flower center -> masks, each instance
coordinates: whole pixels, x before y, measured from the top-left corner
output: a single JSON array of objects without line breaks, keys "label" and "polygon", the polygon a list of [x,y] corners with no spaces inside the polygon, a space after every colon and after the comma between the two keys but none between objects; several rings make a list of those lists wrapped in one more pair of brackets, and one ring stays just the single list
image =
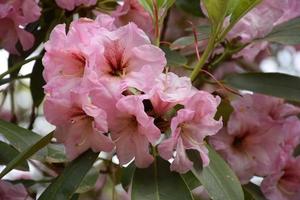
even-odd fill
[{"label": "flower center", "polygon": [[107,47],[104,54],[105,59],[108,66],[109,67],[108,72],[111,76],[116,76],[120,77],[125,76],[126,72],[126,70],[128,67],[128,61],[125,60],[124,55],[124,49],[120,44],[118,41],[115,41],[110,44],[105,46]]},{"label": "flower center", "polygon": [[67,65],[62,69],[60,73],[64,76],[69,77],[82,77],[84,73],[84,69],[86,64],[86,59],[83,55],[79,53],[71,52],[69,57],[70,61],[69,65]]}]

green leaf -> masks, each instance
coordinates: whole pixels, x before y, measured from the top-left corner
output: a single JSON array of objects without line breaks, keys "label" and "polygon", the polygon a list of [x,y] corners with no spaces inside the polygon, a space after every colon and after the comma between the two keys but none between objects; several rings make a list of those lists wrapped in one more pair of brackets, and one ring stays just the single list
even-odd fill
[{"label": "green leaf", "polygon": [[296,18],[291,20],[283,23],[279,25],[274,27],[271,33],[270,33],[265,37],[261,39],[267,40],[271,42],[282,43],[280,44],[291,45],[295,45],[300,44],[300,17],[298,17]]},{"label": "green leaf", "polygon": [[67,158],[65,152],[64,146],[61,144],[49,144],[48,147],[48,153],[45,159],[46,162],[51,163],[63,163],[67,161]]},{"label": "green leaf", "polygon": [[9,141],[11,145],[21,152],[27,149],[36,142],[41,139],[41,136],[29,130],[23,128],[16,125],[15,124],[0,120],[0,134],[1,134]]},{"label": "green leaf", "polygon": [[232,5],[231,2],[233,0],[203,0],[204,5],[206,9],[210,20],[212,24],[213,32],[217,32],[220,27],[221,29],[225,18],[228,13],[229,6]]},{"label": "green leaf", "polygon": [[[41,136],[34,132],[18,126],[12,123],[0,120],[0,134],[4,136],[14,148],[20,152],[22,152],[26,150],[37,142],[42,138]],[[51,163],[61,163],[66,161],[66,157],[62,146],[61,145],[49,144],[46,148],[42,149],[34,155],[34,159],[40,160],[44,161],[45,160]]]},{"label": "green leaf", "polygon": [[42,138],[34,144],[27,149],[23,151],[8,164],[5,169],[1,172],[0,177],[1,178],[17,166],[22,163],[27,159],[44,147],[50,142],[53,136],[53,131],[46,136]]},{"label": "green leaf", "polygon": [[[159,12],[159,14],[161,14],[167,11],[167,9],[169,9],[175,2],[175,0],[156,0],[158,10],[164,12]],[[154,17],[154,9],[153,0],[139,0],[140,4],[143,6],[146,11],[148,11],[151,16]]]},{"label": "green leaf", "polygon": [[206,189],[212,199],[217,200],[244,200],[244,194],[241,186],[239,180],[227,164],[212,148],[208,146],[210,162],[207,167],[202,168],[202,163],[198,152],[188,152],[190,158],[194,163],[194,168],[192,171]]},{"label": "green leaf", "polygon": [[168,47],[161,47],[161,48],[165,53],[167,61],[167,65],[171,67],[178,67],[186,65],[188,61],[187,61],[186,57],[182,56],[179,52],[170,50]]},{"label": "green leaf", "polygon": [[99,170],[93,167],[92,167],[86,175],[76,191],[76,193],[85,193],[93,189],[98,179],[99,175]]},{"label": "green leaf", "polygon": [[247,183],[249,184],[243,186],[244,191],[248,198],[244,198],[247,200],[266,200],[266,199],[258,186],[250,182],[251,183]]},{"label": "green leaf", "polygon": [[222,100],[218,107],[217,112],[215,116],[215,119],[218,120],[222,117],[223,124],[226,125],[230,117],[230,116],[234,109],[233,108],[231,105],[229,100],[223,99]]},{"label": "green leaf", "polygon": [[[181,49],[194,44],[195,42],[195,37],[193,36],[185,36],[180,38],[179,38],[172,43],[170,47],[173,50],[177,49]],[[197,28],[198,33],[197,34],[197,38],[198,42],[204,40],[208,39],[211,31],[211,27],[209,26],[201,26]]]},{"label": "green leaf", "polygon": [[123,188],[127,189],[130,184],[132,180],[133,175],[136,168],[134,164],[135,163],[131,163],[130,165],[126,167],[122,167],[121,170],[121,180],[120,180],[123,187]]},{"label": "green leaf", "polygon": [[146,11],[148,11],[153,17],[153,7],[152,0],[139,0],[139,3],[143,6]]},{"label": "green leaf", "polygon": [[291,76],[286,74],[276,73],[244,73],[242,74],[238,74],[230,75],[225,78],[224,83],[228,85],[237,89],[246,90],[273,96],[284,98],[284,99],[293,101],[300,102],[300,77]]},{"label": "green leaf", "polygon": [[193,198],[187,186],[179,174],[175,172],[170,172],[170,164],[166,161],[165,161],[160,158],[156,158],[156,160],[149,168],[145,169],[141,169],[137,168],[135,171],[133,179],[131,196],[132,200],[171,200],[169,199],[176,200],[192,200]]},{"label": "green leaf", "polygon": [[[12,146],[1,141],[0,142],[0,165],[6,165],[10,162],[16,157],[18,156],[19,152],[13,147]],[[25,170],[29,170],[29,168],[27,162],[23,162],[18,166],[16,166],[16,169]]]},{"label": "green leaf", "polygon": [[176,4],[177,7],[189,14],[199,17],[203,16],[203,14],[201,10],[199,0],[188,0],[190,1],[184,0],[176,0],[175,4]]},{"label": "green leaf", "polygon": [[238,0],[240,1],[236,1],[236,3],[234,9],[233,9],[231,14],[230,21],[231,24],[235,24],[244,16],[251,10],[260,3],[263,1],[261,0]]},{"label": "green leaf", "polygon": [[84,153],[68,165],[67,166],[63,171],[46,189],[39,198],[39,200],[49,200],[66,199],[70,199],[73,195],[90,169],[97,158],[99,153],[95,153],[90,150],[88,150],[88,151]]},{"label": "green leaf", "polygon": [[38,107],[42,102],[45,95],[44,92],[43,87],[45,84],[42,73],[44,68],[42,62],[42,58],[39,58],[35,63],[31,74],[30,85],[30,89],[34,105],[34,106]]},{"label": "green leaf", "polygon": [[158,7],[166,10],[170,8],[175,2],[177,0],[157,0],[158,4]]},{"label": "green leaf", "polygon": [[192,190],[202,185],[201,184],[201,183],[194,174],[194,173],[190,171],[184,174],[181,174],[181,176],[184,180],[190,190]]}]

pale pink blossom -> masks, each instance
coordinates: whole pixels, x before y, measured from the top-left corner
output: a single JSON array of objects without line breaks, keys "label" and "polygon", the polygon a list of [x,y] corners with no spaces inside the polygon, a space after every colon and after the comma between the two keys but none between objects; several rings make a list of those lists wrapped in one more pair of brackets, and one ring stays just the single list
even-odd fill
[{"label": "pale pink blossom", "polygon": [[19,40],[24,51],[29,50],[33,46],[34,42],[34,37],[31,33],[27,32],[24,28],[30,23],[37,21],[40,18],[41,10],[35,0],[16,0],[12,1],[6,0],[2,0],[0,3],[0,47],[4,48],[11,53],[15,54],[19,53],[15,46]]},{"label": "pale pink blossom", "polygon": [[285,161],[289,157],[293,150],[299,142],[300,121],[294,115],[299,114],[299,108],[285,103],[282,99],[256,94],[253,95],[246,95],[242,98],[236,100],[231,103],[234,108],[234,112],[232,113],[228,122],[227,128],[223,128],[218,134],[211,137],[210,142],[217,151],[221,154],[234,170],[240,179],[242,183],[247,183],[253,175],[265,176],[277,170]]},{"label": "pale pink blossom", "polygon": [[124,85],[125,89],[129,87],[134,87],[140,90],[145,91],[150,90],[156,79],[163,70],[163,69],[166,64],[166,60],[165,55],[162,50],[152,45],[146,34],[133,23],[129,23],[129,24],[113,31],[105,35],[109,39],[103,42],[104,53],[100,52],[97,56],[98,60],[95,70],[99,77],[99,80],[106,85],[110,85],[111,89],[115,90],[120,88],[120,85]]},{"label": "pale pink blossom", "polygon": [[[239,37],[242,42],[246,43],[251,41],[257,38],[261,38],[265,36],[273,30],[274,26],[298,16],[300,16],[300,4],[298,0],[263,0],[259,5],[254,8],[243,17],[233,28],[228,35],[229,38]],[[235,56],[242,56],[249,61],[253,61],[258,54],[263,50],[267,48],[268,44],[267,42],[256,42],[251,44],[244,49],[239,53]]]},{"label": "pale pink blossom", "polygon": [[108,131],[107,119],[106,112],[102,109],[97,107],[91,103],[88,97],[88,93],[78,92],[72,91],[69,99],[63,96],[55,97],[47,96],[44,107],[45,116],[48,121],[54,125],[56,125],[55,136],[60,143],[64,143],[68,157],[72,160],[82,153],[90,148],[95,152],[105,151],[106,152],[110,152],[114,147],[113,142],[105,135]]},{"label": "pale pink blossom", "polygon": [[278,156],[277,161],[278,165],[284,165],[286,162],[294,153],[295,148],[300,144],[300,121],[297,116],[293,116],[286,119],[282,126],[281,131],[282,129],[282,134],[284,134],[284,142],[281,147],[282,147],[282,149]]},{"label": "pale pink blossom", "polygon": [[[224,128],[217,134],[210,138],[210,143],[218,153],[220,153],[224,159],[228,162],[231,167],[235,172],[243,184],[248,182],[254,175],[266,175],[271,172],[276,170],[280,163],[277,163],[281,150],[281,146],[284,144],[280,126],[273,125],[269,123],[262,124],[262,123],[253,124],[241,123],[230,119],[228,123],[229,129]],[[241,125],[236,129],[232,127],[234,123],[238,123]]]},{"label": "pale pink blossom", "polygon": [[210,136],[216,134],[220,130],[222,126],[222,122],[214,120],[214,116],[217,110],[217,107],[220,102],[220,97],[214,97],[210,94],[206,92],[202,91],[198,91],[195,95],[191,97],[187,100],[184,103],[185,108],[178,111],[176,116],[172,119],[171,124],[171,130],[172,132],[171,137],[162,142],[158,147],[159,154],[166,160],[172,158],[174,149],[176,150],[176,154],[174,160],[171,165],[171,170],[177,171],[181,173],[185,173],[192,168],[193,164],[188,158],[186,154],[186,149],[192,149],[197,150],[200,154],[204,166],[207,166],[209,163],[208,152],[204,140],[206,136]]},{"label": "pale pink blossom", "polygon": [[78,86],[82,81],[83,77],[87,70],[87,68],[93,68],[96,63],[96,58],[97,54],[103,52],[104,50],[100,43],[99,31],[102,33],[108,31],[105,27],[111,28],[111,20],[105,15],[100,15],[96,21],[84,18],[74,21],[70,25],[68,33],[67,34],[65,24],[57,25],[52,32],[48,41],[45,45],[46,54],[43,58],[44,71],[43,74],[44,78],[47,83],[45,87],[45,91],[52,94],[57,93],[64,93]]},{"label": "pale pink blossom", "polygon": [[197,90],[192,85],[191,80],[187,77],[179,77],[175,74],[171,72],[167,73],[161,73],[157,79],[156,78],[155,84],[151,90],[148,94],[149,96],[155,112],[156,114],[161,115],[177,104],[183,103],[187,98],[195,94]]},{"label": "pale pink blossom", "polygon": [[134,22],[138,27],[145,31],[148,35],[150,38],[153,34],[153,26],[152,19],[150,15],[143,7],[139,2],[138,0],[124,0],[123,4],[118,6],[116,10],[112,12],[112,16],[116,18],[115,23],[118,26],[122,26],[126,25],[130,22]]},{"label": "pale pink blossom", "polygon": [[29,200],[31,199],[28,194],[25,187],[21,184],[17,184],[13,185],[13,184],[7,181],[1,180],[0,181],[0,199],[7,200]]},{"label": "pale pink blossom", "polygon": [[287,161],[285,166],[280,170],[275,173],[270,174],[270,175],[265,178],[264,179],[261,185],[261,189],[266,198],[271,200],[296,200],[300,199],[300,157],[296,157],[298,158],[291,158]]},{"label": "pale pink blossom", "polygon": [[108,91],[104,94],[100,92],[101,88],[96,88],[90,92],[90,96],[93,103],[107,111],[108,127],[112,138],[116,146],[116,152],[121,165],[126,164],[135,158],[135,165],[138,167],[148,167],[152,163],[153,159],[149,152],[149,143],[154,145],[160,137],[160,131],[154,124],[154,118],[148,116],[145,112],[143,102],[144,97],[136,95],[124,96],[122,97]]},{"label": "pale pink blossom", "polygon": [[80,6],[91,6],[96,4],[97,2],[97,0],[55,0],[58,6],[64,9],[69,10],[69,11],[74,10],[75,7]]},{"label": "pale pink blossom", "polygon": [[[250,116],[248,117],[255,121],[259,121],[259,119],[263,118],[272,122],[277,122],[284,121],[287,117],[294,116],[300,113],[300,108],[284,102],[284,100],[279,98],[259,94],[255,94],[251,95],[246,93],[240,100],[232,101],[232,105],[235,111],[233,114],[234,118],[240,118],[244,116]],[[259,118],[254,119],[258,116]]]}]

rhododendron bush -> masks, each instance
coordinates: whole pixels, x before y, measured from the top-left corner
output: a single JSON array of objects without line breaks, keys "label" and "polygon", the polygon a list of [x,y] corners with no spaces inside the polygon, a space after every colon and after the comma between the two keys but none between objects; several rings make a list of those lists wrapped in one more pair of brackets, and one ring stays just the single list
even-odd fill
[{"label": "rhododendron bush", "polygon": [[[42,200],[88,199],[111,200],[198,200],[208,199],[219,200],[300,200],[300,0],[100,0],[0,0],[0,52],[8,55],[7,59],[3,55],[0,78],[1,96],[0,107],[0,199],[7,200],[37,199]],[[30,64],[32,68],[28,74],[22,73]],[[24,93],[31,93],[31,99],[24,98]]]}]

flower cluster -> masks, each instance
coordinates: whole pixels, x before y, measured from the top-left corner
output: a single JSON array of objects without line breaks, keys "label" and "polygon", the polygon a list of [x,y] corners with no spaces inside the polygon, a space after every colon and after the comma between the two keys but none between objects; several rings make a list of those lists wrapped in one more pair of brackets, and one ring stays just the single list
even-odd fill
[{"label": "flower cluster", "polygon": [[41,11],[35,0],[12,0],[14,1],[8,0],[2,0],[0,3],[0,47],[2,47],[11,53],[18,54],[18,50],[16,49],[16,45],[19,40],[21,44],[23,49],[24,50],[28,50],[33,46],[34,42],[34,36],[29,32],[24,29],[27,24],[37,21],[40,17]]},{"label": "flower cluster", "polygon": [[[193,166],[186,155],[185,149],[193,149],[198,150],[205,166],[209,161],[205,145],[204,138],[209,135],[213,135],[221,129],[223,122],[214,120],[214,116],[220,99],[206,92],[197,90],[193,87],[189,78],[179,77],[171,72],[163,73],[166,62],[164,52],[152,44],[146,34],[133,23],[117,28],[112,17],[101,14],[94,20],[82,18],[72,22],[67,33],[64,25],[56,26],[50,36],[49,40],[45,45],[46,52],[43,61],[45,67],[44,76],[47,83],[44,88],[47,95],[44,109],[47,120],[56,126],[55,136],[59,142],[64,143],[68,157],[73,159],[83,152],[90,148],[97,153],[101,151],[108,152],[115,151],[121,164],[126,164],[134,159],[137,167],[148,167],[152,162],[154,157],[150,154],[149,147],[150,142],[153,146],[158,145],[158,152],[165,159],[169,159],[176,155],[170,169],[185,173]],[[176,115],[168,118],[167,114],[178,104],[183,106]],[[159,144],[160,139],[164,138],[168,129],[171,129],[171,136]]]},{"label": "flower cluster", "polygon": [[[293,196],[299,199],[300,189],[300,178],[299,157],[294,159],[293,154],[294,150],[300,142],[300,121],[296,115],[300,113],[300,109],[292,105],[285,103],[282,99],[256,94],[252,95],[246,95],[240,99],[232,102],[234,110],[230,117],[226,128],[223,128],[217,135],[210,137],[210,142],[213,146],[227,161],[243,183],[247,183],[254,175],[264,177],[266,177],[262,184],[262,190],[268,199],[293,199]],[[282,196],[289,196],[284,198],[279,198]]]},{"label": "flower cluster", "polygon": [[[283,0],[285,1],[277,0],[263,0],[258,6],[254,8],[241,19],[237,24],[231,31],[228,36],[230,38],[240,37],[241,42],[245,43],[250,42],[256,38],[260,38],[265,36],[272,31],[274,26],[294,18],[300,16],[300,1],[296,0]],[[255,43],[247,47],[236,56],[242,55],[246,60],[253,61],[256,56],[263,50],[267,47],[268,43],[266,42],[262,42],[258,43]]]}]

